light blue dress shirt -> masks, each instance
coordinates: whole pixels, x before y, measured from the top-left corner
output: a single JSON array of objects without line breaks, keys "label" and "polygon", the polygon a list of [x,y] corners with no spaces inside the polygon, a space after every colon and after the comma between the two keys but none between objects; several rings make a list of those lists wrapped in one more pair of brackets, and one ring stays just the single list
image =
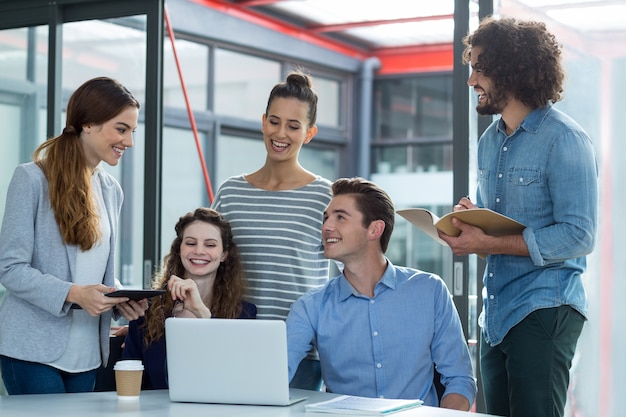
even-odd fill
[{"label": "light blue dress shirt", "polygon": [[569,305],[586,317],[587,311],[587,300],[581,277],[586,267],[585,256],[593,250],[596,235],[598,202],[597,165],[593,146],[589,137],[574,120],[550,105],[530,113],[513,134],[507,137],[502,119],[495,120],[480,139],[478,149],[478,182],[477,204],[513,218],[526,226],[523,236],[531,256],[489,255],[483,279],[484,283],[483,297],[484,307],[480,320],[485,340],[492,345],[500,343],[510,329],[534,310]]},{"label": "light blue dress shirt", "polygon": [[343,274],[333,279],[321,289],[308,292],[294,303],[286,320],[288,341],[290,381],[300,362],[314,345],[319,353],[323,379],[328,390],[339,394],[404,399],[422,399],[426,405],[438,406],[438,400],[433,381],[433,364],[437,364],[447,394],[456,393],[465,396],[471,404],[475,399],[476,385],[469,353],[455,306],[445,284],[438,276],[413,269],[393,266],[388,260],[387,270],[375,288],[373,297],[361,295],[350,285]]}]

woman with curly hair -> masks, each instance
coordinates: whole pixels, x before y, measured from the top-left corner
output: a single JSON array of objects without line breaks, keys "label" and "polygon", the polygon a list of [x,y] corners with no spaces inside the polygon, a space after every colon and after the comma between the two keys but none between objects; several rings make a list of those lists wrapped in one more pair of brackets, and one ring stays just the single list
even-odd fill
[{"label": "woman with curly hair", "polygon": [[168,389],[167,374],[165,334],[164,321],[170,317],[242,319],[256,319],[256,305],[243,300],[244,288],[243,271],[240,260],[238,246],[234,243],[230,226],[221,214],[211,208],[199,208],[181,217],[175,226],[176,236],[171,246],[170,253],[165,256],[161,270],[154,278],[152,288],[168,290],[162,297],[153,299],[144,317],[130,323],[122,355],[122,359],[138,359],[143,361],[145,370],[145,378],[144,389]]}]

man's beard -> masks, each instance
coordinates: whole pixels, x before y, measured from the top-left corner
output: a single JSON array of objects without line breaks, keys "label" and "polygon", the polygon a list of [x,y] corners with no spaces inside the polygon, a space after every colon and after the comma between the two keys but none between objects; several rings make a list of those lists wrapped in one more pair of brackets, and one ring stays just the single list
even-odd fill
[{"label": "man's beard", "polygon": [[508,101],[507,95],[500,90],[496,90],[496,92],[490,93],[485,93],[483,104],[479,103],[476,107],[476,110],[479,115],[492,115],[501,114]]}]

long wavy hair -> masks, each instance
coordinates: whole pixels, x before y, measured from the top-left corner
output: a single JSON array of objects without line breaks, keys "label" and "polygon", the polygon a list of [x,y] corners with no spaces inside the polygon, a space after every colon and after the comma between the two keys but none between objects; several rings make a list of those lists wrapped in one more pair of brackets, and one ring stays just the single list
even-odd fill
[{"label": "long wavy hair", "polygon": [[[224,252],[228,253],[227,257],[219,266],[215,278],[211,303],[211,312],[213,317],[234,319],[239,317],[241,313],[243,296],[245,291],[244,274],[238,247],[234,241],[230,224],[222,215],[213,209],[201,207],[180,217],[175,227],[176,237],[172,242],[170,252],[165,256],[159,272],[155,275],[152,285],[153,289],[167,289],[168,281],[173,274],[184,279],[186,273],[180,254],[180,250],[185,229],[192,223],[196,221],[206,222],[217,227],[220,231]],[[159,298],[153,298],[151,303],[146,313],[144,324],[145,331],[144,342],[146,347],[164,336],[164,319],[171,316],[175,304],[169,291]]]},{"label": "long wavy hair", "polygon": [[561,48],[554,35],[547,31],[545,23],[534,21],[521,21],[511,18],[496,19],[490,16],[482,20],[477,30],[464,38],[465,49],[463,53],[463,59],[466,64],[471,62],[471,49],[478,46],[483,49],[477,60],[477,65],[484,75],[492,81],[495,89],[507,91],[524,104],[533,108],[541,108],[552,102],[554,103],[562,99],[564,76],[561,60],[562,56]]},{"label": "long wavy hair", "polygon": [[44,142],[34,151],[33,160],[43,172],[48,182],[50,203],[64,242],[70,245],[78,245],[83,252],[93,247],[101,239],[98,208],[92,195],[91,184],[91,171],[79,139],[84,125],[100,125],[112,119],[129,107],[140,109],[140,105],[128,89],[115,80],[107,77],[98,77],[85,82],[71,96],[67,106],[66,126],[60,135]]}]

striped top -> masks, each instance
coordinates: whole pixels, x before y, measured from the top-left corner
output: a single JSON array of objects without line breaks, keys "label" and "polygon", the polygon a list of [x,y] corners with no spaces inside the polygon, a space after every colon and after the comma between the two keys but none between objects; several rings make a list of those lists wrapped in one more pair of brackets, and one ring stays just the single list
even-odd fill
[{"label": "striped top", "polygon": [[319,176],[311,183],[299,189],[291,190],[269,191],[254,187],[245,180],[243,174],[228,179],[221,185],[211,206],[222,214],[230,223],[235,241],[239,248],[247,280],[247,300],[258,306],[257,319],[285,319],[293,302],[308,290],[321,287],[328,281],[329,261],[324,257],[321,236],[323,213],[331,199],[330,189],[331,182]]}]

